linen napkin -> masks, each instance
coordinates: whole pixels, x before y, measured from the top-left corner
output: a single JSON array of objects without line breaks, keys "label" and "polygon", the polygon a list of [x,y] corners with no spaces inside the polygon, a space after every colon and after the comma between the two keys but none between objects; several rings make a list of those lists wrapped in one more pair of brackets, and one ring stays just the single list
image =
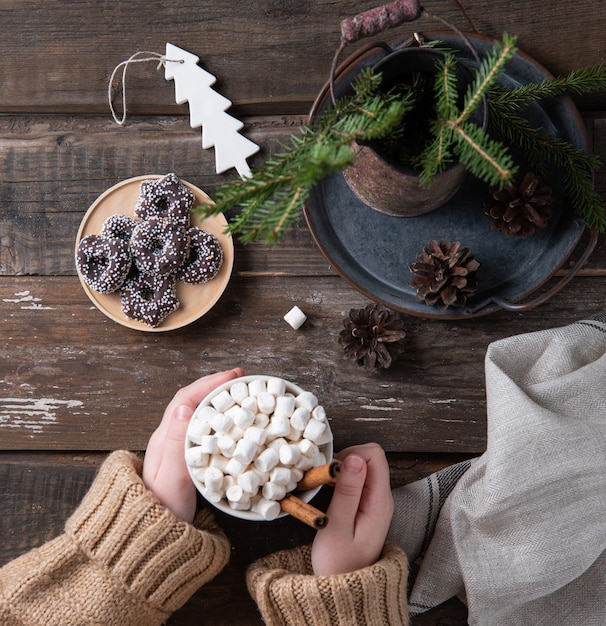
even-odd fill
[{"label": "linen napkin", "polygon": [[606,625],[606,312],[567,326],[513,337],[490,344],[485,361],[487,404],[487,451],[480,457],[444,470],[425,479],[394,490],[395,508],[389,539],[403,547],[412,563],[409,593],[411,615],[419,614],[457,595],[467,604],[470,625]]}]

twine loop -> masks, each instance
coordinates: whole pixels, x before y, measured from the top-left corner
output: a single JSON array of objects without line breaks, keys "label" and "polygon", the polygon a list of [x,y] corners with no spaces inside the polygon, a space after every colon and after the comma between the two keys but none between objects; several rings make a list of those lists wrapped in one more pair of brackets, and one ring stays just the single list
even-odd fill
[{"label": "twine loop", "polygon": [[[147,51],[137,51],[127,59],[117,64],[111,74],[108,86],[108,100],[113,119],[119,126],[125,123],[127,114],[126,99],[126,73],[129,66],[134,63],[150,62],[153,61],[158,63],[157,70],[165,66],[168,62],[180,63],[184,63],[184,59],[169,59],[164,55],[160,53]],[[119,118],[113,104],[112,89],[115,77],[120,68],[122,68],[121,88],[122,92],[122,116]]]}]

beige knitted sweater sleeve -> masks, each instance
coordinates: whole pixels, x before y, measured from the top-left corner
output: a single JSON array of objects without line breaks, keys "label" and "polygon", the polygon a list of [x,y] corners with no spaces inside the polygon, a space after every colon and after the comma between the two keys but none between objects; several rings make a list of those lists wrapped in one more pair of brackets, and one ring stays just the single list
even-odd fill
[{"label": "beige knitted sweater sleeve", "polygon": [[229,557],[229,542],[208,513],[201,513],[193,526],[181,521],[159,503],[141,481],[142,461],[133,454],[121,450],[109,456],[82,503],[68,521],[63,535],[9,563],[0,570],[0,623],[4,626],[70,626],[92,623],[108,626],[133,624],[158,625],[163,623],[171,613],[183,605],[198,588],[211,579],[225,566]]},{"label": "beige knitted sweater sleeve", "polygon": [[257,603],[265,622],[268,626],[312,624],[316,626],[405,626],[409,623],[406,593],[407,587],[408,565],[407,558],[399,547],[387,543],[379,561],[373,565],[350,573],[330,576],[314,576],[311,563],[311,546],[305,546],[273,554],[252,564],[247,573],[247,582],[250,593]]}]

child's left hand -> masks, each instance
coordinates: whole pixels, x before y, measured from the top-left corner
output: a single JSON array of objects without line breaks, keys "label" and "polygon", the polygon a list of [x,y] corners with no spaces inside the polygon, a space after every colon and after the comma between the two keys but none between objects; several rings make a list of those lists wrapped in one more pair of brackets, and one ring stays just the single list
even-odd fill
[{"label": "child's left hand", "polygon": [[213,389],[230,380],[243,375],[242,369],[237,368],[233,370],[214,374],[201,378],[178,391],[166,409],[161,422],[150,438],[145,455],[143,471],[143,480],[147,488],[155,494],[159,501],[181,519],[189,523],[193,521],[196,509],[196,491],[185,464],[184,451],[184,441],[189,422],[197,406]]}]

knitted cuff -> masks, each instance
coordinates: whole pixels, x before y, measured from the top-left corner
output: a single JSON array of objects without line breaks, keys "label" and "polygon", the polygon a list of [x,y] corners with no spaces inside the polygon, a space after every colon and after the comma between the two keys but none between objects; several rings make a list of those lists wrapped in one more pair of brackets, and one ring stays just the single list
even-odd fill
[{"label": "knitted cuff", "polygon": [[107,569],[112,578],[119,580],[134,594],[161,610],[171,612],[181,607],[198,588],[218,574],[228,561],[230,549],[228,540],[212,520],[212,515],[204,511],[196,520],[197,528],[180,520],[158,502],[154,495],[146,488],[141,479],[142,461],[134,454],[124,451],[112,453],[102,466],[96,479],[81,504],[66,524],[66,533],[86,556],[100,567]]},{"label": "knitted cuff", "polygon": [[265,623],[269,626],[280,625],[314,624],[314,626],[330,626],[373,625],[391,626],[408,624],[408,610],[406,596],[408,565],[405,554],[395,545],[386,543],[378,563],[353,572],[331,576],[314,576],[311,564],[311,546],[306,546],[273,554],[252,564],[247,573],[248,589],[258,605]]}]

